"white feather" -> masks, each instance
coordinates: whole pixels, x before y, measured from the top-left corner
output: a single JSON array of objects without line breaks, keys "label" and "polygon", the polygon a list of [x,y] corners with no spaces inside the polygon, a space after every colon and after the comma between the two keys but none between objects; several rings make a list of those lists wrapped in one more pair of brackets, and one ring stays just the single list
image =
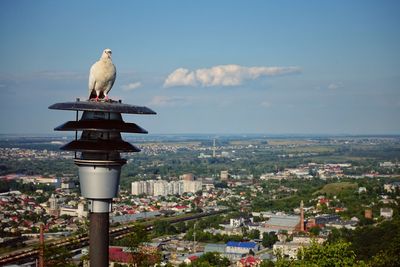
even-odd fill
[{"label": "white feather", "polygon": [[105,98],[107,95],[111,89],[115,81],[116,77],[116,70],[115,66],[112,62],[111,55],[111,49],[105,49],[102,54],[100,60],[93,64],[90,70],[88,87],[89,89],[89,99],[92,94],[98,97],[103,93]]}]

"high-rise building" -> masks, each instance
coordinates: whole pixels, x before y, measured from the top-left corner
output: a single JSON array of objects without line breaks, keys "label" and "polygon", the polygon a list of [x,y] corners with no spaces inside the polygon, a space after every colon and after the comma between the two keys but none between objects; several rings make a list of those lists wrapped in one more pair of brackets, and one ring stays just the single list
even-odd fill
[{"label": "high-rise building", "polygon": [[154,180],[150,180],[145,182],[144,193],[145,194],[150,196],[154,195]]},{"label": "high-rise building", "polygon": [[140,191],[139,186],[139,182],[132,182],[131,185],[131,194],[134,195],[139,195],[139,189]]},{"label": "high-rise building", "polygon": [[58,200],[54,194],[52,194],[48,201],[49,203],[49,214],[53,216],[58,217],[60,215],[60,211],[58,203]]},{"label": "high-rise building", "polygon": [[131,191],[132,195],[141,195],[139,194],[153,195],[154,189],[154,181],[152,180],[148,180],[150,181],[140,181],[132,182],[131,185]]},{"label": "high-rise building", "polygon": [[131,191],[132,195],[138,195],[145,194],[149,196],[158,196],[177,195],[181,195],[185,192],[189,192],[194,193],[202,189],[202,181],[183,180],[175,181],[168,182],[164,180],[148,180],[146,181],[140,181],[132,182],[131,187]]},{"label": "high-rise building", "polygon": [[193,193],[197,192],[202,190],[202,181],[183,181],[183,190],[184,192]]},{"label": "high-rise building", "polygon": [[169,194],[174,195],[182,195],[184,191],[183,182],[184,181],[171,181],[169,184]]},{"label": "high-rise building", "polygon": [[159,180],[155,182],[154,183],[154,190],[153,195],[156,196],[164,196],[168,195],[168,182],[163,180]]},{"label": "high-rise building", "polygon": [[144,193],[143,190],[143,183],[145,182],[141,181],[135,181],[137,182],[132,182],[131,185],[131,191],[132,195],[139,195]]},{"label": "high-rise building", "polygon": [[49,206],[51,210],[55,210],[58,209],[58,204],[57,199],[54,194],[52,194],[48,201],[49,201]]}]

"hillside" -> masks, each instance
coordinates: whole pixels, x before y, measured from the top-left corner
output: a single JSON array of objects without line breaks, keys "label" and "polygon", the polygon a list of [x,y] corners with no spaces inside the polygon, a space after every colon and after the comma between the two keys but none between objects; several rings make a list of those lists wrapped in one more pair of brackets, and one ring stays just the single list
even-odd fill
[{"label": "hillside", "polygon": [[339,194],[341,191],[349,189],[357,189],[358,187],[357,183],[345,182],[341,182],[337,183],[333,183],[325,185],[323,188],[315,192],[314,191],[314,195],[320,194],[335,195]]}]

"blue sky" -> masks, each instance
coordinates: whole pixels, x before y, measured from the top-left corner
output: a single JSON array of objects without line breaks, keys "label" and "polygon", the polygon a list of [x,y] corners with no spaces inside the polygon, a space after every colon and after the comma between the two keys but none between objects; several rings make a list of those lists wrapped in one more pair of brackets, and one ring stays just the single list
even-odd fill
[{"label": "blue sky", "polygon": [[113,50],[113,61],[117,68],[117,79],[110,93],[110,98],[137,105],[145,105],[157,111],[157,116],[124,116],[126,121],[136,122],[152,133],[188,133],[339,134],[400,134],[400,128],[400,5],[399,1],[136,1],[33,1],[3,0],[0,11],[0,89],[2,101],[0,113],[0,133],[52,133],[54,127],[75,117],[72,112],[47,110],[48,105],[58,102],[74,101],[76,97],[86,98],[89,68],[100,56],[105,47]]}]

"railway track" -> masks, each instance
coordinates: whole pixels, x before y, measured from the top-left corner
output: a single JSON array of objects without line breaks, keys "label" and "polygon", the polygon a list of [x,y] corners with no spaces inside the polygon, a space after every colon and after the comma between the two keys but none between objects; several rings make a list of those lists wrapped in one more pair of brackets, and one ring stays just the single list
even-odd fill
[{"label": "railway track", "polygon": [[[39,250],[36,248],[29,248],[22,251],[17,252],[13,253],[0,257],[0,266],[8,264],[20,264],[28,262],[33,261],[38,258]],[[49,242],[45,245],[52,247],[58,248],[59,247],[65,247],[71,250],[81,248],[87,246],[89,243],[89,238],[87,234],[81,234],[76,236],[65,238],[55,241]],[[188,221],[205,217],[215,215],[221,214],[226,212],[229,210],[223,210],[221,211],[217,211],[206,213],[200,213],[178,218],[172,217],[167,217],[162,219],[168,221],[172,224],[184,221]],[[109,230],[110,239],[119,239],[124,237],[128,235],[134,227],[133,225],[127,225],[114,228]],[[147,231],[151,231],[153,228],[153,222],[148,223],[144,222]]]}]

